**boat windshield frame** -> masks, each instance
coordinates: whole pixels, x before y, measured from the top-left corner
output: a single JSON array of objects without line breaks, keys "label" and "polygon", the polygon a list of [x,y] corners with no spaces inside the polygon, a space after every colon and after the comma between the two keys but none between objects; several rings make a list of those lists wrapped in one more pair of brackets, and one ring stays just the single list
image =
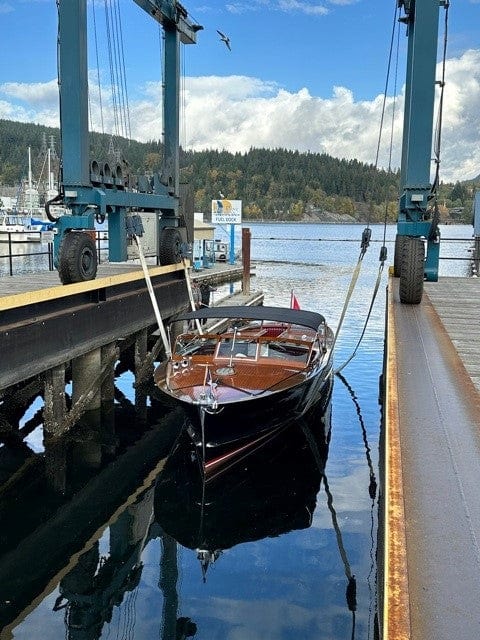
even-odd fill
[{"label": "boat windshield frame", "polygon": [[214,361],[244,359],[251,362],[279,360],[291,360],[306,365],[317,360],[316,354],[319,355],[322,351],[319,332],[301,335],[292,335],[287,329],[284,334],[270,335],[264,330],[231,331],[232,329],[218,333],[197,334],[190,332],[186,332],[178,336],[175,342],[172,354],[173,360],[178,361],[199,357],[210,359]]}]

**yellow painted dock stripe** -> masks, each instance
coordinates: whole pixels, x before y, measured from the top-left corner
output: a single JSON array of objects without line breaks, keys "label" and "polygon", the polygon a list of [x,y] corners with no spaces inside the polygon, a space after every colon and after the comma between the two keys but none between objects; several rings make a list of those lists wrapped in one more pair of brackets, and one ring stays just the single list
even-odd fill
[{"label": "yellow painted dock stripe", "polygon": [[[87,281],[65,285],[60,284],[52,287],[0,297],[0,311],[19,307],[55,299],[57,299],[102,288],[144,279],[144,273],[140,270],[135,270],[130,272],[118,274]],[[184,270],[182,264],[173,264],[175,265],[157,266],[149,268],[150,277]]]},{"label": "yellow painted dock stripe", "polygon": [[393,306],[393,281],[390,276],[388,291],[388,328],[385,413],[385,491],[384,518],[385,526],[384,561],[383,640],[410,640],[411,636],[407,565],[405,520],[399,423],[395,324]]}]

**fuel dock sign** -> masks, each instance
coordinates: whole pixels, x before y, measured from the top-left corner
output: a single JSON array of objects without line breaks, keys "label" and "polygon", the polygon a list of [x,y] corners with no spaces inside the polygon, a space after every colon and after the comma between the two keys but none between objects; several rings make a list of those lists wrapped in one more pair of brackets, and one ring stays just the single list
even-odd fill
[{"label": "fuel dock sign", "polygon": [[218,199],[220,200],[212,200],[212,223],[221,225],[226,224],[241,224],[242,220],[242,201],[238,200]]}]

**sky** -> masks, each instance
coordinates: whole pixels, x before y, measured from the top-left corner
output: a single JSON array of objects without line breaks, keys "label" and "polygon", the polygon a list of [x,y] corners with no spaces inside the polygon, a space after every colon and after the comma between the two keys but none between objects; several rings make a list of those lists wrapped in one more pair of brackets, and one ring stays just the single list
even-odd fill
[{"label": "sky", "polygon": [[[182,46],[182,84],[181,145],[188,150],[223,149],[233,152],[247,152],[251,147],[284,148],[323,153],[375,164],[396,0],[182,0],[190,18],[205,28],[197,33],[197,44]],[[108,52],[106,45],[105,6],[117,9],[121,24],[131,137],[143,141],[161,138],[161,29],[134,0],[88,0],[89,34],[90,105],[93,129],[115,134]],[[59,126],[56,46],[58,18],[56,0],[0,0],[0,118]],[[447,182],[474,178],[480,174],[480,0],[450,0],[445,91],[443,118],[440,179]],[[400,25],[398,65],[392,61],[378,161],[378,167],[396,169],[400,165],[406,47],[405,27]],[[439,45],[443,43],[445,10],[440,8]],[[231,52],[219,38],[217,29],[230,37]],[[441,74],[441,55],[438,56],[437,79]],[[393,124],[392,153],[389,148]]]}]

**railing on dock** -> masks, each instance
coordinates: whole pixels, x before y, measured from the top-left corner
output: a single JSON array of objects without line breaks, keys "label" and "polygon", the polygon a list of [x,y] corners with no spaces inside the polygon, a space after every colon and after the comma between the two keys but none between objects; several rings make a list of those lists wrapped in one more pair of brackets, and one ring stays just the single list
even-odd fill
[{"label": "railing on dock", "polygon": [[[55,271],[53,252],[53,236],[51,232],[31,231],[27,232],[9,232],[3,234],[4,238],[0,244],[0,275],[8,275],[12,276],[34,271]],[[108,253],[108,233],[104,230],[96,230],[96,240],[98,263],[104,262]]]}]

